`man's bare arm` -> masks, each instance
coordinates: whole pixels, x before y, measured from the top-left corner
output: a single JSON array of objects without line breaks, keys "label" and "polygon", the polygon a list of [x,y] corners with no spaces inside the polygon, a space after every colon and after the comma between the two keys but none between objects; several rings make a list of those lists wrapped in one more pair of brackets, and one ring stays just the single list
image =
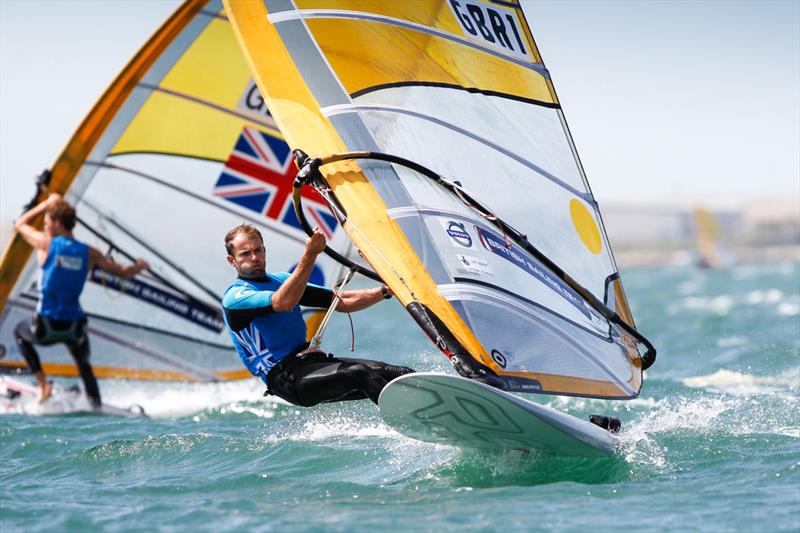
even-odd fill
[{"label": "man's bare arm", "polygon": [[367,289],[359,289],[344,291],[339,300],[336,307],[336,311],[343,312],[353,312],[365,309],[379,302],[384,299],[384,294],[391,296],[393,292],[385,286],[379,286]]},{"label": "man's bare arm", "polygon": [[103,270],[110,273],[126,279],[131,278],[149,266],[145,261],[138,258],[134,264],[122,265],[117,264],[111,259],[105,256],[97,249],[90,247],[89,252],[89,269],[96,265]]},{"label": "man's bare arm", "polygon": [[291,310],[299,303],[305,290],[314,266],[316,258],[325,248],[325,238],[316,228],[314,234],[307,239],[304,253],[295,269],[289,277],[272,296],[272,307],[274,311],[282,312]]},{"label": "man's bare arm", "polygon": [[62,198],[57,194],[51,194],[45,201],[41,202],[23,214],[15,223],[15,228],[17,231],[28,244],[38,251],[47,252],[50,242],[50,240],[44,231],[39,230],[33,225],[36,219],[45,212],[50,205]]}]

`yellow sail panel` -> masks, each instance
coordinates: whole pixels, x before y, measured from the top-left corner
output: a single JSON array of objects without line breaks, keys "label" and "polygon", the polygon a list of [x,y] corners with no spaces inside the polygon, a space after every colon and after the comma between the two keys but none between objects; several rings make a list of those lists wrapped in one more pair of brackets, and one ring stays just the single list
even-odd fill
[{"label": "yellow sail panel", "polygon": [[234,108],[241,95],[241,91],[251,76],[243,60],[232,60],[241,54],[235,37],[227,20],[213,19],[206,27],[164,77],[158,85],[164,89],[191,95],[198,98],[218,103],[229,108]]},{"label": "yellow sail panel", "polygon": [[[357,94],[373,88],[401,83],[408,84],[419,82],[461,86],[554,104],[546,78],[536,71],[516,65],[509,66],[505,60],[454,42],[425,35],[413,30],[382,26],[378,32],[373,27],[381,24],[373,21],[347,21],[311,19],[307,23],[345,88],[351,94]],[[395,54],[399,61],[385,62],[386,56]],[[352,36],[343,40],[342,35]]]},{"label": "yellow sail panel", "polygon": [[720,268],[725,264],[720,253],[719,240],[720,234],[717,222],[713,214],[703,207],[697,207],[692,213],[692,218],[694,226],[695,239],[698,257],[696,263],[703,268]]},{"label": "yellow sail panel", "polygon": [[191,101],[163,93],[156,93],[150,97],[141,112],[129,126],[112,151],[113,155],[141,152],[147,152],[178,155],[224,161],[230,153],[230,147],[241,132],[243,122],[239,118],[221,116],[219,111],[209,107],[199,107]]},{"label": "yellow sail panel", "polygon": [[[181,155],[223,161],[229,156],[231,146],[241,131],[243,118],[253,115],[251,125],[279,135],[266,116],[237,105],[248,94],[243,94],[243,88],[247,88],[250,75],[245,62],[241,60],[238,44],[227,21],[216,19],[211,21],[160,82],[159,91],[152,94],[128,126],[111,152],[117,154],[136,152],[148,152]],[[258,94],[252,97],[256,107]]]},{"label": "yellow sail panel", "polygon": [[[494,365],[486,352],[458,315],[441,295],[398,226],[386,213],[386,206],[361,172],[346,164],[343,170],[326,170],[326,179],[338,198],[345,205],[358,207],[351,210],[345,230],[376,271],[392,289],[405,306],[414,299],[424,302],[437,316],[451,324],[451,330],[458,340],[472,355],[488,365]],[[261,91],[287,140],[293,146],[306,148],[313,154],[326,154],[346,151],[347,147],[333,126],[321,113],[319,104],[311,93],[281,39],[275,27],[267,21],[267,12],[264,3],[225,1],[226,10]],[[377,242],[383,243],[379,251],[373,244]],[[281,72],[282,76],[269,76],[273,72]]]}]

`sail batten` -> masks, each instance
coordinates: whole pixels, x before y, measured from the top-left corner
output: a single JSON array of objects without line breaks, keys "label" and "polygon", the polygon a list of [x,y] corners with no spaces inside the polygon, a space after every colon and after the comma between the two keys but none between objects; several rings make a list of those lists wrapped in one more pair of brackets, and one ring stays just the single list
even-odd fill
[{"label": "sail batten", "polygon": [[527,167],[538,174],[546,178],[588,202],[595,203],[593,197],[587,192],[576,189],[568,183],[530,160],[493,142],[488,138],[430,114],[425,114],[410,109],[384,104],[355,104],[330,106],[322,108],[322,113],[328,118],[349,113],[381,112],[389,114],[404,115],[432,123],[475,141]]}]

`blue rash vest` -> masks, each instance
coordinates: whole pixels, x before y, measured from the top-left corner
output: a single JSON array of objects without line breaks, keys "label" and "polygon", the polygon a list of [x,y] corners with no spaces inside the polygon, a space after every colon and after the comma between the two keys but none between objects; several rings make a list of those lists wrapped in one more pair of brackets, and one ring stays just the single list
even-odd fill
[{"label": "blue rash vest", "polygon": [[41,268],[39,281],[40,297],[37,308],[37,313],[54,320],[77,321],[83,318],[84,314],[79,302],[79,298],[87,278],[89,258],[89,246],[66,236],[55,236],[51,240],[46,259]]},{"label": "blue rash vest", "polygon": [[272,296],[289,277],[289,273],[281,273],[267,273],[265,278],[255,279],[237,278],[226,290],[222,301],[224,321],[229,331],[234,345],[243,363],[252,374],[259,377],[266,383],[268,370],[306,343],[306,325],[302,315],[300,305],[323,308],[328,308],[333,300],[332,290],[311,283],[307,284],[299,304],[289,311],[277,312],[272,309]]}]

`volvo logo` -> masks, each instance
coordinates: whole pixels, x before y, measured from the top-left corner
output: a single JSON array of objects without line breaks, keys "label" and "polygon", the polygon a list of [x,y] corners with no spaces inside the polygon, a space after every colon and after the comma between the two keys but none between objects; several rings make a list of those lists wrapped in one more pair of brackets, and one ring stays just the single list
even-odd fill
[{"label": "volvo logo", "polygon": [[447,227],[447,233],[455,242],[464,247],[470,248],[472,245],[472,238],[466,230],[464,224],[453,221],[449,221]]}]

